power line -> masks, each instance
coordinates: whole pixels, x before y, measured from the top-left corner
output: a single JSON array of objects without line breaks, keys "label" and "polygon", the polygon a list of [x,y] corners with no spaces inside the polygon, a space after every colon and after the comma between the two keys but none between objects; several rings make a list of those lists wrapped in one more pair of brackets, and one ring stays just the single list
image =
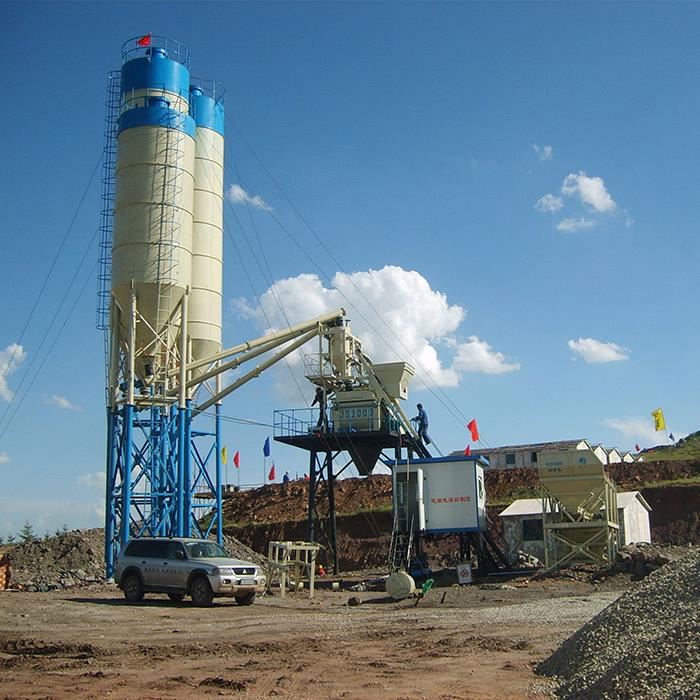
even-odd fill
[{"label": "power line", "polygon": [[18,341],[16,343],[7,365],[4,370],[0,380],[4,378],[11,365],[16,353],[17,348],[21,347],[22,341],[41,299],[58,260],[86,197],[101,163],[103,157],[103,153],[101,149],[100,155],[69,224],[54,257],[30,312],[26,320]]}]

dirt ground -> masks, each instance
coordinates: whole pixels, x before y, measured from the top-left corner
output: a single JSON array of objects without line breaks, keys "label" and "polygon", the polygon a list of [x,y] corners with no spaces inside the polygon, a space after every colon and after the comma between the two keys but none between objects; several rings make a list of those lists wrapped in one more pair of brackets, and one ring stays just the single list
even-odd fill
[{"label": "dirt ground", "polygon": [[[44,593],[0,592],[0,698],[100,698],[112,695],[129,698],[234,697],[259,698],[373,698],[500,699],[549,696],[552,682],[534,675],[532,668],[562,641],[616,598],[624,583],[610,580],[600,585],[563,579],[433,588],[423,600],[392,601],[382,592],[353,592],[345,580],[340,591],[318,590],[312,601],[305,592],[260,597],[252,607],[238,607],[233,601],[219,600],[208,610],[169,602],[165,596],[151,595],[138,605],[127,604],[114,586],[96,585],[81,590]],[[362,600],[359,606],[347,605],[353,595]]]}]

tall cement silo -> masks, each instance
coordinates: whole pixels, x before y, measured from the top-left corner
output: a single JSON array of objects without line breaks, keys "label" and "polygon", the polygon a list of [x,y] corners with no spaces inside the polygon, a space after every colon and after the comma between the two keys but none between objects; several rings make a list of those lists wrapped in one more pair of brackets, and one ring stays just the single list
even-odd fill
[{"label": "tall cement silo", "polygon": [[107,105],[98,326],[108,332],[107,410],[108,426],[105,543],[107,575],[112,573],[115,555],[128,539],[145,535],[221,537],[220,405],[215,405],[216,419],[192,413],[192,399],[200,369],[187,368],[195,360],[204,360],[221,349],[223,153],[223,107],[220,93],[207,80],[192,88],[187,48],[165,37],[147,35],[129,40],[122,46],[122,70],[110,74]]},{"label": "tall cement silo", "polygon": [[[196,124],[195,145],[194,223],[192,245],[192,270],[188,328],[192,344],[192,359],[196,361],[213,355],[221,350],[222,343],[223,218],[224,114],[221,93],[216,84],[209,81],[200,81],[191,87],[191,110]],[[203,368],[194,371],[201,374]]]},{"label": "tall cement silo", "polygon": [[186,66],[170,56],[164,47],[150,46],[144,49],[144,55],[126,60],[121,69],[121,112],[118,123],[112,270],[112,294],[124,317],[129,309],[133,292],[139,317],[134,348],[137,376],[143,381],[157,372],[158,366],[167,363],[166,353],[176,342],[177,327],[170,321],[192,280],[192,253],[195,153],[195,121],[190,115],[189,72]]}]

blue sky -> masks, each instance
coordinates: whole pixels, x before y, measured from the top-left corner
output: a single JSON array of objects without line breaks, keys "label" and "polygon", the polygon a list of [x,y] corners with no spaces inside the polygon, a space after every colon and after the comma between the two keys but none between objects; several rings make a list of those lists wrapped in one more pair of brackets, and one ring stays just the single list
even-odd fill
[{"label": "blue sky", "polygon": [[[418,357],[431,392],[415,387],[407,410],[420,399],[429,411],[432,435],[442,452],[465,447],[468,437],[460,416],[477,418],[483,437],[491,446],[580,437],[627,449],[664,440],[653,431],[650,412],[661,405],[675,437],[698,429],[698,284],[697,185],[700,51],[696,36],[700,7],[693,3],[59,3],[0,3],[5,108],[0,115],[5,140],[0,185],[3,222],[0,240],[0,361],[8,370],[0,386],[0,536],[17,531],[27,518],[38,530],[99,525],[103,498],[104,440],[104,356],[101,335],[95,329],[95,231],[99,222],[100,174],[88,185],[101,153],[107,71],[119,69],[121,42],[148,31],[184,42],[192,53],[192,73],[225,83],[227,119],[225,282],[225,343],[258,336],[267,328],[257,297],[273,325],[281,320],[268,288],[276,282],[289,318],[342,302],[376,359]],[[226,400],[224,414],[271,424],[273,409],[305,405],[313,395],[300,397],[284,367],[255,381]],[[242,456],[241,483],[262,481],[262,445],[270,429],[226,422],[225,442]],[[277,471],[304,472],[307,454],[273,444]],[[388,334],[372,310],[385,314],[403,344]]]}]

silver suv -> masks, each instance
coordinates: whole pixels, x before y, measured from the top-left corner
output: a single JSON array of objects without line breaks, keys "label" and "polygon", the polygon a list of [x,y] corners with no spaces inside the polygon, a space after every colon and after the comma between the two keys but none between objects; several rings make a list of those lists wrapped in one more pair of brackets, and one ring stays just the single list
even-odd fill
[{"label": "silver suv", "polygon": [[196,606],[209,606],[215,596],[234,597],[239,605],[249,605],[253,603],[257,593],[264,591],[266,580],[264,574],[256,564],[231,558],[225,550],[217,544],[207,540],[183,538],[139,538],[130,540],[118,555],[115,568],[115,578],[127,601],[134,602],[140,601],[146,593],[166,593],[171,600],[179,602],[188,594]]}]

